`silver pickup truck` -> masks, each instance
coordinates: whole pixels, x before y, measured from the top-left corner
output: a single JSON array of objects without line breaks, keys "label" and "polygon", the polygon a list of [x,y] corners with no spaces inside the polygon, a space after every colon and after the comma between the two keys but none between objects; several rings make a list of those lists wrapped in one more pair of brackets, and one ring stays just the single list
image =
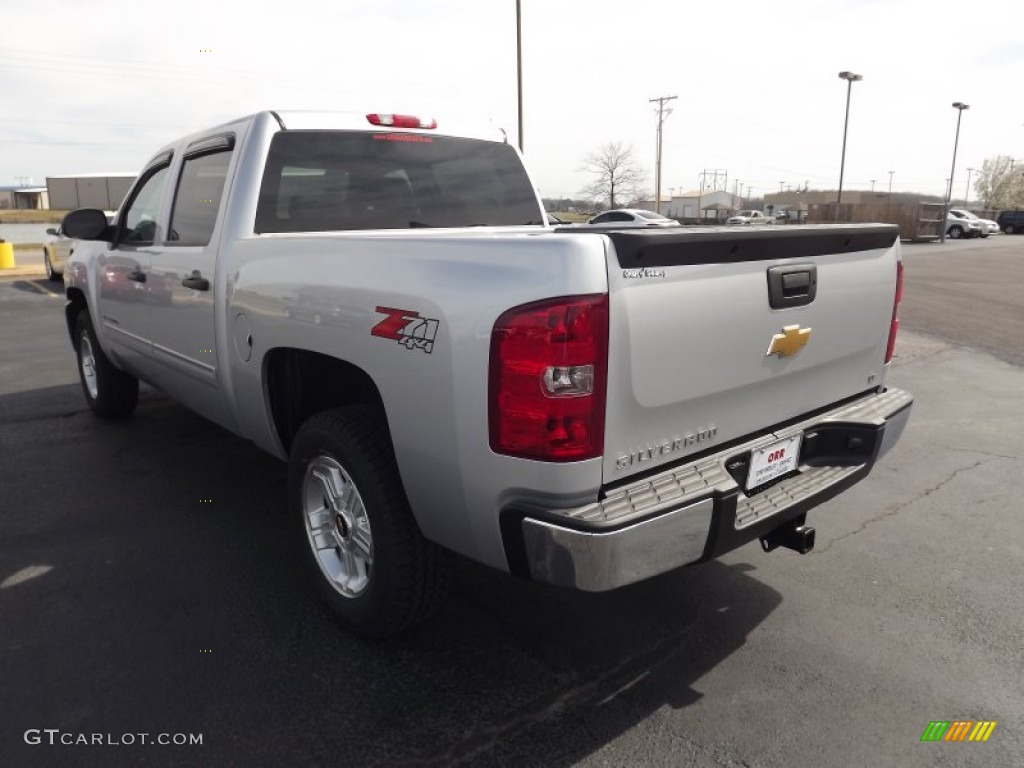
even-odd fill
[{"label": "silver pickup truck", "polygon": [[263,112],[175,141],[146,164],[112,224],[101,211],[78,210],[65,217],[63,231],[80,241],[66,269],[67,320],[87,402],[100,417],[126,417],[136,405],[140,379],[289,463],[289,506],[316,582],[350,628],[369,637],[395,633],[424,617],[443,593],[453,551],[496,568],[552,584],[592,591],[609,590],[685,565],[705,561],[750,541],[808,552],[815,542],[806,512],[862,479],[900,437],[913,398],[884,384],[895,340],[902,271],[896,227],[880,225],[815,226],[741,231],[731,228],[679,228],[654,231],[550,227],[517,150],[499,132],[462,129],[413,116]]}]

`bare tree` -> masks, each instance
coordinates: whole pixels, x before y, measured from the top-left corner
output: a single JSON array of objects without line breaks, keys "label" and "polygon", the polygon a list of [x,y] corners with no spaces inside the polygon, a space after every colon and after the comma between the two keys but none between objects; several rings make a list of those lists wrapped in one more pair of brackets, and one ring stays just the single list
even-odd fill
[{"label": "bare tree", "polygon": [[1024,205],[1024,169],[1011,157],[1004,154],[994,157],[985,159],[974,186],[983,203],[984,208],[988,210],[1014,208]]},{"label": "bare tree", "polygon": [[646,179],[646,174],[636,160],[634,148],[621,142],[609,142],[587,156],[581,170],[594,176],[594,181],[580,192],[602,204],[607,201],[610,208],[616,208],[618,200],[636,198]]}]

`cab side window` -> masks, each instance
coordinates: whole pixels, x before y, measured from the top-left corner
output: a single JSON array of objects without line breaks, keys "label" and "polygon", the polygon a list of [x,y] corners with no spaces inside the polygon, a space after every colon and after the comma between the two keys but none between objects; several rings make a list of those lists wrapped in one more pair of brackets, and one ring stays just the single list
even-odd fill
[{"label": "cab side window", "polygon": [[150,244],[154,242],[157,232],[157,218],[168,176],[168,166],[164,165],[149,173],[148,177],[137,190],[121,218],[122,226],[121,243],[135,245]]},{"label": "cab side window", "polygon": [[221,150],[192,155],[185,158],[174,200],[166,246],[205,246],[210,242],[215,226],[231,158],[231,152]]}]

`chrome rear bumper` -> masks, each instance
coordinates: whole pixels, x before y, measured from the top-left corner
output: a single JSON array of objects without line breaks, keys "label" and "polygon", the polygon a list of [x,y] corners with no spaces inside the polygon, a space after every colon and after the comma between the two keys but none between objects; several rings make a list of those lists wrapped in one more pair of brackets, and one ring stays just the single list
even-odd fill
[{"label": "chrome rear bumper", "polygon": [[[900,390],[889,389],[754,439],[608,492],[601,500],[581,507],[524,513],[521,523],[522,548],[529,577],[536,580],[589,591],[607,591],[698,561],[710,559],[760,537],[832,497],[866,476],[875,462],[894,446],[910,415],[912,396]],[[804,436],[798,475],[786,479],[749,498],[736,478],[738,466],[752,450],[801,432]]]}]

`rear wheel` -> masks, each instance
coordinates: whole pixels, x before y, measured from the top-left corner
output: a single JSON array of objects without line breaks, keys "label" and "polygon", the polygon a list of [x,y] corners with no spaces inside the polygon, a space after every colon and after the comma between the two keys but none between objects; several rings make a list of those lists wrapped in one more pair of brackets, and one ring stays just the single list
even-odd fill
[{"label": "rear wheel", "polygon": [[84,395],[89,406],[98,416],[109,418],[126,417],[132,413],[137,403],[138,395],[138,380],[114,366],[106,356],[97,341],[88,310],[82,309],[77,316],[75,326],[75,347],[77,354],[79,372]]},{"label": "rear wheel", "polygon": [[963,237],[963,230],[961,226],[957,225],[953,225],[948,229],[947,234],[949,238],[955,239],[959,239]]},{"label": "rear wheel", "polygon": [[320,591],[348,629],[367,638],[394,635],[428,616],[441,602],[447,583],[447,556],[442,550],[422,537],[403,490],[383,418],[366,405],[335,408],[310,417],[301,427],[292,446],[289,470],[289,501],[293,516],[301,527],[313,574]]},{"label": "rear wheel", "polygon": [[1004,230],[1005,234],[1011,234],[1015,233],[1015,226],[1013,225],[1005,225]]}]

